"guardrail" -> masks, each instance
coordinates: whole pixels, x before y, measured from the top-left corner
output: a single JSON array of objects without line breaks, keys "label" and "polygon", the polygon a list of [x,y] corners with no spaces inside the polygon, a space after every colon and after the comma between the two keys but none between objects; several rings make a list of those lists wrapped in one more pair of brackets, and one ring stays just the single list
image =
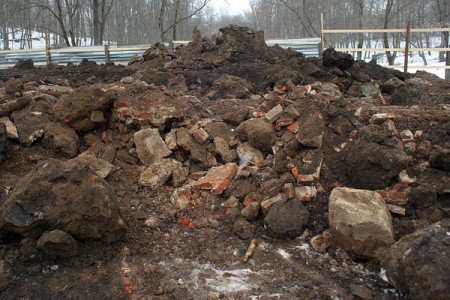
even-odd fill
[{"label": "guardrail", "polygon": [[419,47],[409,48],[409,34],[412,33],[437,32],[449,32],[450,28],[439,28],[417,29],[410,29],[408,24],[406,29],[401,29],[322,29],[322,47],[325,48],[325,40],[324,35],[327,34],[371,33],[404,33],[405,35],[404,48],[386,48],[382,47],[378,48],[369,47],[365,48],[357,48],[353,47],[351,48],[335,47],[335,51],[350,52],[356,53],[359,52],[365,52],[382,53],[387,51],[400,52],[404,52],[405,61],[403,65],[398,65],[392,66],[388,65],[384,65],[384,67],[393,68],[403,68],[404,72],[407,72],[408,68],[415,69],[450,69],[449,65],[443,66],[430,65],[422,66],[408,66],[408,53],[413,52],[433,51],[440,52],[442,51],[449,52],[450,48],[441,48]]},{"label": "guardrail", "polygon": [[[84,58],[99,63],[113,62],[123,64],[127,64],[133,55],[141,55],[152,45],[120,46],[114,46],[109,45],[105,46],[83,47],[72,47],[57,49],[44,49],[10,50],[0,51],[0,68],[6,68],[14,66],[20,60],[32,59],[35,65],[42,66],[47,64],[47,59],[54,64],[66,64],[70,63],[79,64]],[[277,44],[283,48],[292,48],[296,51],[302,52],[306,57],[315,56],[319,56],[321,40],[320,38],[311,38],[309,39],[281,39],[267,40],[266,44],[270,46]],[[186,44],[190,41],[174,41],[174,45]]]}]

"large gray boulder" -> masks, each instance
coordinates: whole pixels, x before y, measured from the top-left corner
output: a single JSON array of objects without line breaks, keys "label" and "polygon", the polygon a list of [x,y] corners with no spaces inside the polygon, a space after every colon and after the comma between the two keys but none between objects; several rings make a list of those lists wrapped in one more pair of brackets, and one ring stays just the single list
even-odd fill
[{"label": "large gray boulder", "polygon": [[352,183],[352,187],[363,189],[382,189],[388,186],[395,177],[408,166],[409,159],[405,152],[396,148],[392,148],[387,146],[364,140],[358,140],[350,147],[346,161],[347,171]]},{"label": "large gray boulder", "polygon": [[57,229],[64,231],[78,239],[94,238],[108,242],[114,242],[121,238],[125,230],[125,225],[119,213],[114,192],[106,181],[91,171],[89,167],[74,160],[65,162],[56,160],[51,160],[42,163],[18,182],[10,196],[0,208],[0,225],[5,230],[23,235],[27,237],[38,238],[46,231],[51,231]]},{"label": "large gray boulder", "polygon": [[411,299],[449,299],[450,291],[450,262],[449,258],[450,248],[450,219],[446,219],[404,237],[397,242],[389,249],[385,252],[381,261],[381,267],[386,271],[386,275],[390,283],[394,285],[395,287],[408,293]]},{"label": "large gray boulder", "polygon": [[371,259],[379,259],[385,250],[395,242],[392,222],[392,218],[382,198],[377,192],[340,187],[333,190],[329,198],[329,226],[336,245],[359,257]]}]

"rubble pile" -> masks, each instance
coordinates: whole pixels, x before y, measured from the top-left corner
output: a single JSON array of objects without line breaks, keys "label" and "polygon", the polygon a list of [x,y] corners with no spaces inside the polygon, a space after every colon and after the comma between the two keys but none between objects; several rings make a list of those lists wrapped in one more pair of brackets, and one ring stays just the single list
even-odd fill
[{"label": "rubble pile", "polygon": [[[79,256],[86,239],[130,243],[142,229],[134,229],[138,219],[150,230],[174,224],[193,231],[225,224],[234,239],[248,241],[260,237],[295,244],[305,240],[321,258],[326,253],[338,264],[340,253],[381,265],[389,283],[414,299],[443,299],[450,289],[447,253],[450,245],[444,242],[448,229],[450,182],[450,108],[449,83],[424,73],[407,74],[354,60],[351,56],[327,49],[321,58],[305,58],[300,52],[265,46],[263,33],[230,25],[211,38],[202,37],[196,30],[192,42],[174,51],[160,44],[148,49],[141,59],[133,60],[122,79],[102,82],[98,76],[79,87],[78,83],[51,84],[25,79],[9,79],[0,88],[0,155],[3,191],[0,212],[1,235],[5,240],[18,233],[36,248],[36,258]],[[338,295],[372,299],[371,289],[340,283]],[[27,161],[29,174],[18,180],[12,170],[20,159]],[[4,269],[0,286],[8,294],[15,279]],[[138,194],[157,199],[159,206],[145,205],[146,199],[135,199]],[[331,291],[325,289],[311,294],[320,297]],[[299,292],[292,291],[284,295],[299,296]],[[145,243],[161,243],[151,239]]]}]

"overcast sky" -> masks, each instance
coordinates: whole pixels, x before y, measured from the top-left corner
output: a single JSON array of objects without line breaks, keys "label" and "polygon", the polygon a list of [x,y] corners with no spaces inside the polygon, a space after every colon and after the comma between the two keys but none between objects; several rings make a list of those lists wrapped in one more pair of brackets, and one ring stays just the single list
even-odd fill
[{"label": "overcast sky", "polygon": [[215,11],[219,12],[223,9],[227,9],[231,16],[232,15],[236,15],[241,13],[245,10],[249,10],[250,9],[249,4],[249,0],[213,0],[212,2],[212,6],[217,10]]}]

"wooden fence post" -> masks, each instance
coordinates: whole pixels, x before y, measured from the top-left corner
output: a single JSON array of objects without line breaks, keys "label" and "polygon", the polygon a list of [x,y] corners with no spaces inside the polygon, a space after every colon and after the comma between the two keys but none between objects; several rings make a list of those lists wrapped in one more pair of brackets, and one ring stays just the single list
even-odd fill
[{"label": "wooden fence post", "polygon": [[48,29],[46,29],[45,34],[46,48],[45,53],[46,51],[46,64],[49,65],[51,64],[50,47],[49,38],[49,34]]},{"label": "wooden fence post", "polygon": [[404,73],[407,73],[408,69],[408,63],[409,49],[410,31],[410,21],[408,20],[406,24],[406,29],[405,44],[405,48],[404,57],[405,55],[404,64]]},{"label": "wooden fence post", "polygon": [[321,56],[321,52],[323,52],[325,50],[324,45],[325,41],[324,40],[324,24],[323,13],[321,13],[321,49],[319,51],[319,56]]},{"label": "wooden fence post", "polygon": [[109,51],[109,45],[104,45],[105,62],[105,64],[109,63],[110,62]]}]

